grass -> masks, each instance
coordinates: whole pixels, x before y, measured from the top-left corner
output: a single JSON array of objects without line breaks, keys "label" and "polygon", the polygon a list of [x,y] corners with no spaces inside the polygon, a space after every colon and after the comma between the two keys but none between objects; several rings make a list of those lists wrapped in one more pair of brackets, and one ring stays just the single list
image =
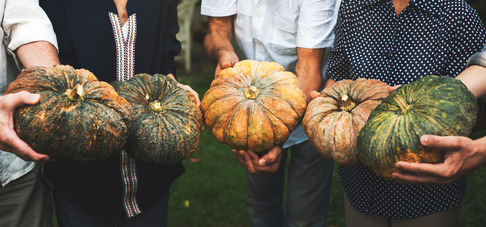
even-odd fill
[{"label": "grass", "polygon": [[[168,226],[173,227],[183,226],[188,227],[223,227],[227,226],[238,227],[250,226],[249,218],[246,208],[246,180],[245,171],[239,164],[227,145],[219,144],[207,129],[202,132],[198,149],[192,157],[200,162],[194,162],[190,159],[184,161],[186,172],[183,176],[176,180],[171,189]],[[461,216],[461,226],[483,226],[486,221],[486,180],[486,170],[483,166],[470,175],[466,196],[463,202]],[[198,92],[201,99],[211,83],[214,73],[214,68],[206,60],[205,56],[195,56],[204,62],[196,66],[191,72],[178,71],[179,82],[189,85]],[[345,226],[343,198],[343,189],[337,171],[337,164],[334,172],[329,215],[327,220],[328,226]],[[486,131],[484,131],[474,136],[486,135]]]}]

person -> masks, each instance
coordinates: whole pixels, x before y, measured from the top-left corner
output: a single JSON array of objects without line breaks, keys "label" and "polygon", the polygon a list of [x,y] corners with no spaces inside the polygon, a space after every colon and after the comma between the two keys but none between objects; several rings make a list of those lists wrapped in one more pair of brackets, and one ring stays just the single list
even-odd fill
[{"label": "person", "polygon": [[[486,136],[473,140],[470,138],[462,136],[447,136],[423,135],[420,142],[425,146],[436,149],[441,149],[445,150],[445,158],[444,162],[438,164],[397,162],[396,166],[400,172],[393,173],[392,177],[399,182],[403,183],[422,184],[450,184],[463,176],[467,175],[476,169],[486,164]],[[462,81],[477,99],[486,96],[486,45],[483,50],[472,56],[469,60],[467,69],[457,76],[456,78]],[[484,106],[480,110],[485,110]]]},{"label": "person", "polygon": [[[469,57],[480,50],[486,43],[486,31],[476,11],[462,0],[444,1],[409,0],[363,1],[350,0],[341,3],[338,19],[335,28],[335,40],[327,71],[328,80],[324,87],[330,87],[336,80],[361,78],[378,79],[392,86],[409,83],[421,77],[432,75],[456,77],[465,67]],[[459,221],[460,205],[465,193],[466,185],[466,178],[461,178],[449,185],[430,186],[402,184],[379,177],[369,168],[360,163],[349,167],[340,167],[338,172],[345,192],[345,216],[346,226],[457,226]]]},{"label": "person", "polygon": [[[201,14],[208,16],[209,28],[204,43],[207,54],[217,64],[216,73],[222,69],[231,67],[240,60],[246,59],[279,63],[287,70],[295,73],[306,95],[306,101],[310,100],[309,91],[320,89],[323,79],[323,57],[326,49],[331,47],[334,39],[332,29],[335,23],[339,1],[306,1],[288,0],[269,1],[203,0],[201,4]],[[232,149],[237,159],[247,171],[247,206],[252,226],[325,226],[328,211],[332,177],[333,161],[323,158],[309,142],[300,124],[291,134],[285,144],[272,147],[262,158],[252,151]],[[284,209],[284,196],[286,161],[290,149],[291,154],[288,172],[286,205]]]},{"label": "person", "polygon": [[[41,172],[41,162],[45,162],[50,159],[47,155],[37,153],[24,141],[19,138],[13,128],[13,113],[17,107],[24,105],[34,105],[40,101],[40,95],[22,92],[0,96],[0,154],[0,222],[2,226],[52,226],[52,220],[53,206],[48,187]],[[7,87],[18,75],[20,69],[35,66],[51,66],[59,63],[57,55],[57,41],[51,24],[44,12],[39,6],[37,1],[27,0],[0,0],[0,7],[2,39],[0,54],[0,94],[4,94]]]},{"label": "person", "polygon": [[[175,75],[177,66],[173,58],[181,51],[181,43],[175,38],[179,28],[177,20],[177,0],[143,0],[133,1],[121,0],[107,1],[61,0],[41,0],[40,5],[45,10],[51,21],[58,39],[60,60],[62,64],[89,70],[101,81],[127,80],[137,73]],[[82,163],[64,160],[45,163],[45,174],[54,186],[53,192],[57,218],[59,226],[167,226],[169,192],[170,186],[185,170],[181,161],[173,165],[164,165],[137,161],[129,157],[125,151],[121,152],[106,160],[89,163]],[[181,85],[194,93],[190,87]]]}]

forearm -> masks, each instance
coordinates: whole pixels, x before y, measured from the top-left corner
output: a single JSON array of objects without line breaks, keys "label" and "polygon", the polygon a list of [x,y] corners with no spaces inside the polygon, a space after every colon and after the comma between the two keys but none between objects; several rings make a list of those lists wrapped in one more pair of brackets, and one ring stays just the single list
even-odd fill
[{"label": "forearm", "polygon": [[223,54],[223,52],[233,52],[234,54],[234,49],[231,43],[232,37],[232,24],[233,16],[229,17],[208,17],[209,25],[209,29],[204,41],[205,50],[211,61],[218,63],[219,59]]},{"label": "forearm", "polygon": [[473,141],[474,146],[477,150],[477,153],[480,160],[481,165],[479,166],[483,166],[486,165],[486,136],[483,137],[478,139],[477,139]]},{"label": "forearm", "polygon": [[46,41],[37,41],[35,42],[28,43],[21,46],[15,51],[18,58],[24,67],[27,68],[34,66],[51,66],[55,65],[60,64],[58,56],[57,49],[50,43]]},{"label": "forearm", "polygon": [[306,101],[309,102],[311,97],[310,95],[311,91],[319,91],[322,81],[322,62],[325,49],[315,49],[301,48],[297,48],[298,60],[296,66],[296,74],[304,92],[306,96]]},{"label": "forearm", "polygon": [[474,65],[470,66],[455,78],[460,79],[475,96],[477,98],[482,97],[486,95],[486,67],[481,66],[477,65]]}]

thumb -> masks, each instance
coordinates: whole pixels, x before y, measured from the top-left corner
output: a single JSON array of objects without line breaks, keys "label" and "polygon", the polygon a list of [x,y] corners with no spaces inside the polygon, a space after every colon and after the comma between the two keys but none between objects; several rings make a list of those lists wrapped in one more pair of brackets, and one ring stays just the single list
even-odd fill
[{"label": "thumb", "polygon": [[278,146],[276,146],[268,151],[266,154],[259,159],[258,164],[261,166],[265,166],[273,163],[276,162],[281,155],[281,148]]},{"label": "thumb", "polygon": [[37,94],[30,93],[26,91],[21,91],[21,92],[10,94],[8,94],[4,96],[7,101],[5,104],[7,108],[16,109],[16,108],[27,104],[28,105],[32,105],[36,104],[41,100],[41,96]]}]

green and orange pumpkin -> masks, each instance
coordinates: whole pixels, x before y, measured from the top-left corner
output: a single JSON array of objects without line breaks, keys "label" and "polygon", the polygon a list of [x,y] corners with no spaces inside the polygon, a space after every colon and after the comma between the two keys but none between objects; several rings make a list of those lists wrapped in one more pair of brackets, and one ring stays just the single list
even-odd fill
[{"label": "green and orange pumpkin", "polygon": [[323,90],[318,97],[314,99],[309,103],[304,117],[302,123],[306,134],[311,142],[322,156],[328,159],[332,159],[340,165],[347,166],[356,164],[358,160],[356,144],[358,134],[366,122],[371,112],[389,93],[389,86],[380,80],[360,78],[356,80],[342,80],[335,83],[330,87]]},{"label": "green and orange pumpkin", "polygon": [[477,102],[474,96],[461,81],[451,77],[439,76],[428,76],[419,79],[409,84],[402,86],[389,95],[385,100],[372,111],[366,124],[360,132],[357,140],[358,156],[361,162],[372,169],[378,175],[387,179],[391,179],[391,173],[396,171],[395,165],[396,161],[403,161],[419,163],[441,163],[445,157],[443,151],[424,147],[420,142],[420,136],[427,134],[446,136],[468,136],[475,124],[478,107]]},{"label": "green and orange pumpkin", "polygon": [[132,120],[128,139],[126,145],[126,152],[132,157],[137,160],[145,162],[152,162],[162,164],[173,164],[192,156],[198,146],[199,142],[200,131],[202,127],[202,115],[197,105],[196,97],[189,91],[178,86],[177,82],[169,77],[159,74],[150,75],[148,74],[137,74],[127,81],[116,81],[111,83],[121,97],[125,98],[132,105]]},{"label": "green and orange pumpkin", "polygon": [[250,150],[256,152],[264,152],[277,145],[283,144],[288,138],[290,133],[297,125],[304,115],[306,106],[305,96],[295,74],[284,70],[282,66],[274,62],[260,62],[252,60],[243,60],[232,67],[220,71],[213,81],[210,88],[205,94],[201,102],[201,107],[206,124],[218,142],[226,144],[235,149]]},{"label": "green and orange pumpkin", "polygon": [[52,67],[35,67],[23,70],[17,78],[8,87],[6,94],[26,91],[41,95],[42,99],[38,104],[18,107],[14,115],[14,128],[19,137],[29,145],[37,152],[47,154],[54,159],[67,159],[85,162],[105,159],[122,150],[128,134],[127,124],[129,120],[131,108],[129,103],[118,95],[110,84],[100,81],[89,71],[84,69],[78,69],[65,65],[59,65]]}]

